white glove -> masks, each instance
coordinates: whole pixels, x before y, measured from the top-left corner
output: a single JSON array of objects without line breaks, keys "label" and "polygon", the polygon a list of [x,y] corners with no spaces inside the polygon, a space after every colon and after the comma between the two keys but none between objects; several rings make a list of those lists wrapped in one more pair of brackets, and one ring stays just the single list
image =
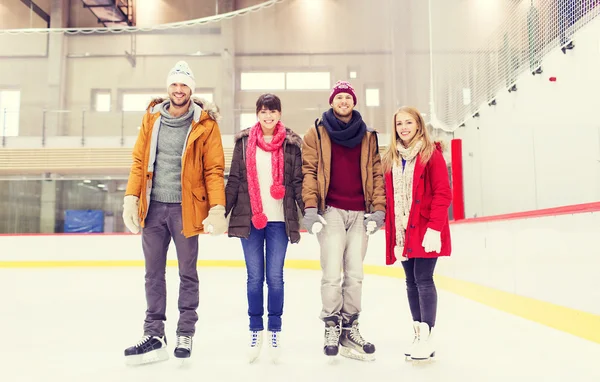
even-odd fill
[{"label": "white glove", "polygon": [[369,213],[364,215],[364,220],[365,228],[367,235],[371,235],[382,227],[384,223],[385,213],[382,211],[376,211],[375,213]]},{"label": "white glove", "polygon": [[227,220],[225,216],[225,207],[221,205],[216,205],[210,209],[207,217],[203,220],[202,225],[203,223],[205,233],[210,233],[216,236],[222,234],[226,231],[227,227]]},{"label": "white glove", "polygon": [[422,244],[426,252],[434,252],[441,253],[441,232],[428,228],[424,236]]},{"label": "white glove", "polygon": [[136,234],[140,232],[139,214],[138,210],[139,204],[139,197],[132,195],[127,195],[124,197],[123,212],[123,220],[126,226],[132,233]]},{"label": "white glove", "polygon": [[367,234],[369,235],[373,233],[377,227],[377,223],[373,221],[369,221],[367,224],[366,229]]},{"label": "white glove", "polygon": [[327,224],[325,220],[321,215],[317,215],[319,220],[318,222],[313,223],[312,230],[313,233],[316,234],[320,232],[322,230],[323,226]]}]

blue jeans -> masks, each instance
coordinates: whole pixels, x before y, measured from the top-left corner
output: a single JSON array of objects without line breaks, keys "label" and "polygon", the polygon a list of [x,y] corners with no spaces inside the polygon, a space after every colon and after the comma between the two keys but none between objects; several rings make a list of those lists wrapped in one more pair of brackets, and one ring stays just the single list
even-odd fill
[{"label": "blue jeans", "polygon": [[251,231],[248,239],[241,239],[247,271],[247,285],[248,313],[250,321],[249,329],[253,331],[264,331],[263,317],[264,313],[264,293],[265,271],[268,290],[268,331],[281,331],[281,318],[283,311],[284,293],[283,270],[288,243],[288,238],[284,222],[268,222],[266,228],[259,230],[251,225]]}]

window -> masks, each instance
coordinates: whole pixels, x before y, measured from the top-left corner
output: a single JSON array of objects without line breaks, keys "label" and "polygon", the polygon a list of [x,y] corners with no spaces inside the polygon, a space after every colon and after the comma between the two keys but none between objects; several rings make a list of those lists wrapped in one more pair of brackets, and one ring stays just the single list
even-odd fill
[{"label": "window", "polygon": [[371,107],[376,107],[380,106],[380,94],[379,89],[373,88],[369,89],[366,89],[366,106]]},{"label": "window", "polygon": [[464,88],[462,89],[463,101],[463,105],[470,105],[471,103],[471,89],[469,88]]},{"label": "window", "polygon": [[331,86],[330,72],[241,72],[241,90],[329,90]]},{"label": "window", "polygon": [[270,73],[248,72],[242,72],[241,75],[241,90],[280,90],[285,89],[285,73]]},{"label": "window", "polygon": [[[122,96],[122,111],[129,112],[137,112],[146,110],[151,100],[155,98],[162,98],[166,97],[166,93],[125,92]],[[194,93],[191,97],[197,97],[202,98],[210,102],[213,102],[213,93]]]},{"label": "window", "polygon": [[93,92],[94,107],[93,109],[98,112],[109,112],[111,109],[111,92],[107,90],[107,91],[102,90],[98,90]]},{"label": "window", "polygon": [[240,116],[240,130],[242,130],[248,127],[255,125],[257,121],[257,117],[255,113],[241,113]]},{"label": "window", "polygon": [[152,99],[160,97],[160,98],[164,98],[167,94],[147,93],[124,93],[122,99],[122,111],[128,112],[145,111]]},{"label": "window", "polygon": [[18,136],[19,130],[20,92],[19,90],[0,90],[0,136]]},{"label": "window", "polygon": [[191,96],[193,97],[197,97],[205,100],[212,103],[213,102],[213,94],[211,93],[196,93]]},{"label": "window", "polygon": [[286,89],[297,90],[326,90],[330,89],[330,72],[291,72],[286,74]]}]

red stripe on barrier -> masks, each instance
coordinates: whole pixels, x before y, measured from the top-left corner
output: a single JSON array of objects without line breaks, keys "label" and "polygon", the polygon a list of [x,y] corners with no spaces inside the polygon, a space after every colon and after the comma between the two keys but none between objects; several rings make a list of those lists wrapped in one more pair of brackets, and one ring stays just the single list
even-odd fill
[{"label": "red stripe on barrier", "polygon": [[459,221],[451,221],[450,224],[456,224],[475,223],[497,221],[510,220],[528,218],[533,218],[549,216],[555,216],[569,214],[573,214],[597,212],[600,211],[600,202],[595,202],[591,203],[579,204],[543,209],[533,210],[514,213],[463,219]]}]

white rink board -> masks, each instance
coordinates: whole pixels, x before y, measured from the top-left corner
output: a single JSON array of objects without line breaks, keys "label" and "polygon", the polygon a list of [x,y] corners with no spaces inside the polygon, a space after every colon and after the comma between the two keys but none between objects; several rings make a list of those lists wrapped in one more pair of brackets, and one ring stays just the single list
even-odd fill
[{"label": "white rink board", "polygon": [[[600,212],[592,212],[552,216],[457,224],[451,224],[453,247],[452,257],[439,260],[437,270],[438,274],[596,314],[600,314],[600,276],[600,252],[598,235],[600,231]],[[141,235],[113,234],[109,235],[42,235],[0,236],[0,261],[117,260],[142,260]],[[244,260],[239,239],[220,236],[200,235],[199,260]],[[289,245],[287,259],[319,260],[319,248],[315,237],[303,232],[300,244]],[[385,266],[385,239],[383,231],[379,231],[370,238],[365,264]],[[174,244],[170,245],[168,258],[176,259]]]}]

